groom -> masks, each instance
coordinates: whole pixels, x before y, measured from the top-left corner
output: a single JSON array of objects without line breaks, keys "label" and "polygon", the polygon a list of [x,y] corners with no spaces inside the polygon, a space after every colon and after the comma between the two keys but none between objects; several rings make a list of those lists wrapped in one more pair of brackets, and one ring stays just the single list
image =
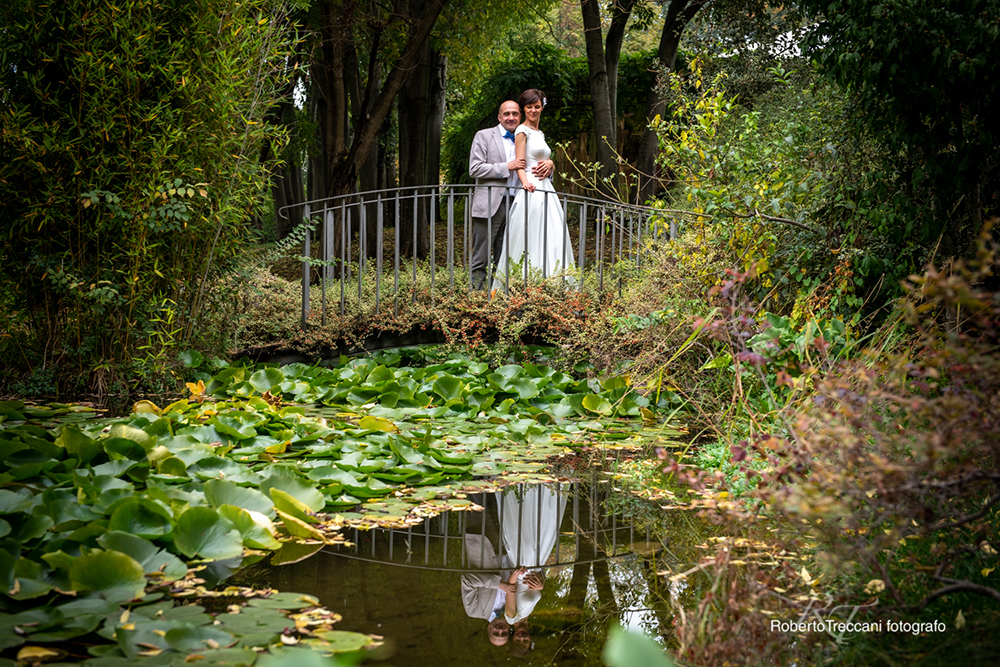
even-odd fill
[{"label": "groom", "polygon": [[[469,175],[476,179],[476,186],[472,197],[473,245],[471,265],[472,288],[478,290],[486,288],[487,268],[492,256],[495,269],[504,237],[508,205],[504,200],[508,194],[512,197],[519,184],[516,170],[525,167],[525,160],[515,158],[514,133],[520,122],[521,115],[518,103],[509,99],[500,105],[498,116],[499,125],[479,131],[472,142],[469,161]],[[555,167],[551,160],[543,160],[532,171],[539,178],[550,177]]]}]

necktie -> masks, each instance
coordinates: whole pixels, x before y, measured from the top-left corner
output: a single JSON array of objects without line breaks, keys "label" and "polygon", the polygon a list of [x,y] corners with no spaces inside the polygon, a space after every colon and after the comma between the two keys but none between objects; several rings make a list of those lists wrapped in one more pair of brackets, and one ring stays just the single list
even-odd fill
[{"label": "necktie", "polygon": [[507,139],[514,140],[514,136],[508,129],[503,136],[503,138]]}]

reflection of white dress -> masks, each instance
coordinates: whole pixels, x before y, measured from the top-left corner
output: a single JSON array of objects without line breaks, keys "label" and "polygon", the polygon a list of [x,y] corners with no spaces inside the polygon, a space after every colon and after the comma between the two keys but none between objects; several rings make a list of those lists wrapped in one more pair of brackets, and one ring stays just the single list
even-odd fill
[{"label": "reflection of white dress", "polygon": [[[542,485],[531,485],[525,489],[522,497],[511,491],[497,496],[498,508],[501,514],[501,529],[506,561],[514,565],[539,570],[547,561],[557,541],[559,528],[566,505],[566,498],[558,495],[549,487]],[[528,616],[537,604],[541,596],[541,591],[531,590],[520,577],[517,584],[516,601],[516,617],[506,619],[512,624]]]},{"label": "reflection of white dress", "polygon": [[[549,179],[538,179],[531,171],[540,161],[549,159],[551,151],[540,130],[533,130],[522,124],[517,128],[515,135],[526,134],[526,178],[537,188],[532,194],[522,188],[518,190],[509,211],[503,245],[499,259],[494,288],[501,288],[506,279],[508,257],[511,264],[527,259],[529,270],[547,277],[575,269],[575,263],[571,242],[561,203]],[[523,279],[524,265],[518,271],[511,265],[510,276],[512,283],[518,278]]]}]

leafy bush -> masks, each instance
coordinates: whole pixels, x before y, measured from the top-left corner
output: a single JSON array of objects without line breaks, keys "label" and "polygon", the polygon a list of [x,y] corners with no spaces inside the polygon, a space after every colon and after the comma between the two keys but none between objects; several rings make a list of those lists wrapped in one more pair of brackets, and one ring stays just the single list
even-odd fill
[{"label": "leafy bush", "polygon": [[53,5],[32,0],[15,0],[0,7],[0,90],[0,215],[6,222],[0,233],[0,275],[20,309],[17,346],[5,339],[1,354],[26,372],[55,366],[63,382],[75,377],[96,385],[109,382],[128,357],[149,357],[144,369],[162,373],[162,350],[212,333],[203,318],[203,285],[240,257],[252,208],[268,177],[267,165],[259,163],[261,142],[280,139],[273,127],[262,122],[284,74],[286,14],[269,0],[245,3],[185,2],[166,4],[145,0],[116,5],[77,0]]}]

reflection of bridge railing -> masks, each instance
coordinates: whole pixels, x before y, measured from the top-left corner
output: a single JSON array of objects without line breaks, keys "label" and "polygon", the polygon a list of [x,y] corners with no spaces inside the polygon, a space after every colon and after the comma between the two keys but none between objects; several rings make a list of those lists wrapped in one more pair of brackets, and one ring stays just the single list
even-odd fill
[{"label": "reflection of bridge railing", "polygon": [[[309,316],[312,269],[318,265],[322,323],[326,323],[329,288],[334,287],[340,316],[362,310],[367,299],[376,315],[392,300],[393,315],[399,314],[400,298],[416,301],[420,293],[433,301],[437,292],[472,291],[472,224],[470,212],[474,185],[438,185],[381,190],[310,201],[280,209],[280,216],[301,215],[310,230],[320,229],[319,259],[311,258],[311,233],[304,234],[302,312],[303,324]],[[537,191],[532,196],[557,197],[574,247],[563,252],[573,254],[576,270],[554,274],[550,266],[530,267],[513,259],[494,273],[488,265],[487,286],[500,277],[504,292],[538,278],[550,285],[565,289],[590,290],[602,295],[611,289],[622,290],[627,267],[641,268],[646,239],[677,237],[677,223],[656,209],[567,194]],[[505,187],[494,189],[508,211],[513,198]],[[544,217],[541,225],[559,224]],[[509,241],[510,224],[504,232]],[[500,253],[491,247],[489,256]],[[493,187],[488,195],[492,204]]]},{"label": "reflection of bridge railing", "polygon": [[[327,552],[345,558],[417,569],[467,573],[509,571],[516,564],[524,564],[524,555],[506,550],[510,543],[501,536],[506,532],[509,536],[512,529],[503,527],[509,522],[516,528],[513,532],[522,537],[516,544],[541,545],[546,538],[542,531],[557,530],[557,537],[546,559],[532,569],[546,570],[562,566],[591,564],[636,555],[648,557],[662,550],[664,537],[659,529],[653,535],[649,522],[641,527],[637,536],[634,524],[607,510],[597,484],[584,485],[576,482],[545,485],[564,500],[565,510],[555,525],[545,525],[540,504],[530,504],[529,512],[538,512],[535,522],[526,516],[522,504],[513,512],[510,503],[497,502],[497,498],[514,493],[521,497],[535,485],[519,485],[494,494],[486,494],[478,499],[484,508],[483,512],[445,512],[418,525],[402,529],[378,528],[362,533],[356,530],[350,540],[354,546],[329,548]],[[474,563],[485,563],[487,539],[494,548],[498,562],[510,564],[499,568],[477,567]],[[495,507],[498,535],[491,535],[485,518]],[[466,539],[470,534],[481,537],[476,543],[480,553],[468,553]]]}]

